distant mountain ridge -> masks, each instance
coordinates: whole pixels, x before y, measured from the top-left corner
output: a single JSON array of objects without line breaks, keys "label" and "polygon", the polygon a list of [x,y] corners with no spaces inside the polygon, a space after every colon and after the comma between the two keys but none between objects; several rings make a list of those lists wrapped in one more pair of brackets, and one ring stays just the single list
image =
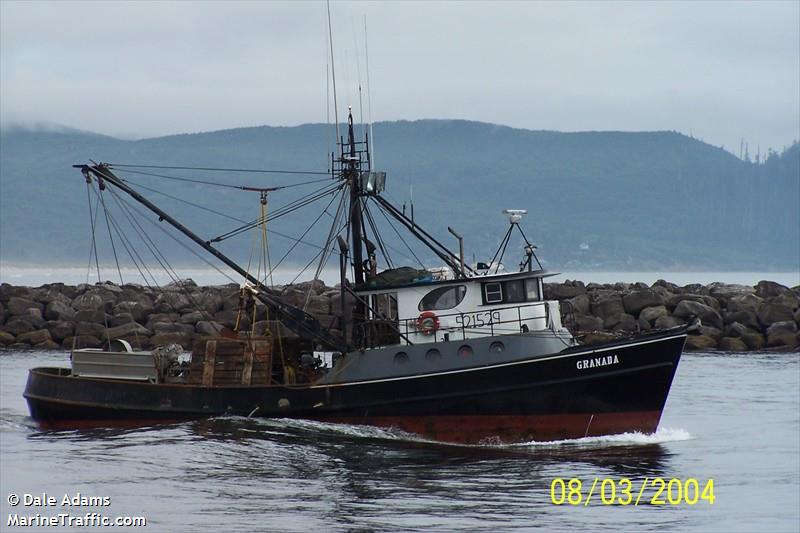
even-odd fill
[{"label": "distant mountain ridge", "polygon": [[[453,241],[446,229],[449,224],[465,236],[468,259],[489,260],[508,224],[499,211],[504,208],[528,208],[522,229],[540,247],[538,254],[549,267],[563,269],[632,269],[795,270],[800,262],[800,151],[798,143],[758,164],[740,160],[728,152],[675,132],[561,132],[524,130],[490,124],[456,120],[416,120],[374,124],[376,169],[388,171],[387,197],[398,204],[408,203],[412,185],[416,220],[444,242]],[[253,127],[128,141],[76,130],[7,128],[0,132],[0,259],[5,262],[46,263],[87,262],[89,242],[87,192],[80,175],[71,165],[91,160],[119,163],[326,171],[334,136],[329,125],[308,124],[294,127]],[[132,181],[193,203],[201,203],[245,221],[255,218],[259,203],[253,194],[165,180],[139,174],[125,174]],[[235,222],[190,209],[184,204],[142,191],[203,235],[214,236],[236,226]],[[158,173],[264,186],[314,179],[315,177],[164,171]],[[297,219],[278,219],[270,227],[278,232],[298,236],[314,217],[303,213]],[[222,250],[246,261],[251,242],[248,238],[222,244]],[[383,230],[384,237],[398,252],[395,263],[410,263],[398,253],[406,250],[392,230]],[[270,196],[275,207],[300,194],[300,187]],[[274,236],[271,248],[276,255],[287,249],[291,241]],[[506,265],[514,266],[522,253],[514,242],[507,253]],[[321,243],[327,230],[321,225],[309,234],[309,240]],[[310,259],[317,251],[311,246],[298,246],[302,258]],[[198,261],[180,248],[175,262]],[[431,258],[417,247],[419,257]]]}]

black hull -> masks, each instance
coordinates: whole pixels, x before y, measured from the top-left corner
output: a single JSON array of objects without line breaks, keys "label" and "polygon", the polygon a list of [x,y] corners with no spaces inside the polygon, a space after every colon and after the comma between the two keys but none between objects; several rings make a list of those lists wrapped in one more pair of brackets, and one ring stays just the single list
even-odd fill
[{"label": "black hull", "polygon": [[637,431],[651,433],[656,430],[683,348],[685,333],[646,336],[632,341],[574,348],[534,359],[417,376],[317,386],[213,387],[179,384],[160,384],[71,377],[65,369],[37,368],[30,371],[25,393],[32,417],[44,425],[66,427],[183,420],[227,414],[264,417],[287,417],[401,428],[435,440],[471,443],[490,441],[512,442],[569,438]]}]

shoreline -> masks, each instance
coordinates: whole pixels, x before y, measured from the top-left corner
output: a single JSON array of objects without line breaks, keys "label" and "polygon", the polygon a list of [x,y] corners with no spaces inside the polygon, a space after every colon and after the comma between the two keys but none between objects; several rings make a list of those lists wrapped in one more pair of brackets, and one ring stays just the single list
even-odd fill
[{"label": "shoreline", "polygon": [[[221,328],[232,328],[236,323],[258,334],[272,333],[287,338],[295,336],[270,319],[265,306],[259,305],[247,316],[238,316],[239,288],[236,283],[200,286],[190,279],[156,288],[132,284],[119,285],[109,282],[90,284],[47,283],[37,287],[0,283],[0,349],[12,350],[39,349],[99,348],[110,340],[123,339],[144,349],[166,344],[179,344],[187,349],[197,337],[218,334]],[[569,280],[557,283],[545,283],[545,299],[566,302],[562,307],[565,323],[587,343],[685,324],[699,318],[702,325],[687,338],[686,350],[716,350],[732,352],[769,350],[790,351],[800,348],[800,285],[789,287],[773,281],[762,280],[752,285],[715,282],[705,284],[693,283],[682,286],[660,279],[651,284],[641,282],[587,283]],[[303,306],[308,290],[312,293],[306,310],[326,326],[338,332],[341,306],[339,290],[318,280],[280,287],[286,300],[294,305]]]}]

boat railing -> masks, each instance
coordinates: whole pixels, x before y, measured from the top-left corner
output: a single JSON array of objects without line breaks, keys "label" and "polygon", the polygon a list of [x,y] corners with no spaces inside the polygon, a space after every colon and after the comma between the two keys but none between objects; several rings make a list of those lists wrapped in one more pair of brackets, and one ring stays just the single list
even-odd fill
[{"label": "boat railing", "polygon": [[[445,342],[458,339],[466,340],[469,335],[489,336],[528,332],[532,321],[543,320],[545,324],[550,324],[549,308],[546,301],[501,307],[493,307],[485,311],[462,312],[437,314],[432,324],[424,322],[421,316],[402,319],[373,319],[357,325],[354,332],[357,338],[361,340],[364,347],[369,348],[397,344],[414,344],[413,337],[425,336],[424,343]],[[524,311],[536,309],[539,313],[528,313]]]}]

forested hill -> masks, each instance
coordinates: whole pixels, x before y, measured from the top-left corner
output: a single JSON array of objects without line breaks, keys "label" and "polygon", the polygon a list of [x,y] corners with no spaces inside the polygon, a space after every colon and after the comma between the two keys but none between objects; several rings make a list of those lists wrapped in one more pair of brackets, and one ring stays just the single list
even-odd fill
[{"label": "forested hill", "polygon": [[[374,127],[376,168],[387,171],[388,198],[398,204],[408,201],[412,185],[416,221],[445,243],[454,242],[446,229],[449,225],[464,235],[468,258],[490,259],[507,227],[502,208],[529,209],[522,228],[539,247],[538,255],[553,269],[628,269],[795,270],[800,262],[800,148],[798,144],[757,164],[740,160],[724,150],[675,132],[577,132],[529,131],[476,122],[441,120],[377,123]],[[318,124],[293,127],[256,127],[128,141],[74,130],[55,131],[7,130],[0,134],[0,259],[5,262],[57,264],[86,263],[89,247],[87,193],[82,177],[71,165],[91,160],[118,163],[269,169],[327,170],[332,137],[331,127]],[[125,174],[126,179],[248,221],[258,215],[258,195],[136,174]],[[152,199],[208,238],[238,224],[156,194]],[[170,175],[263,186],[315,179],[321,176],[154,171]],[[321,210],[277,219],[270,229],[290,235],[300,235]],[[246,260],[251,237],[225,242],[222,249]],[[300,187],[271,194],[272,210],[307,191]],[[408,263],[400,253],[406,248],[388,228],[382,233],[396,251],[395,263]],[[321,243],[328,232],[321,221],[306,238]],[[278,255],[293,242],[275,236],[270,249]],[[513,242],[506,262],[514,265],[522,253]],[[317,253],[313,247],[297,246],[301,261]],[[192,258],[179,248],[174,253],[176,262],[188,263]],[[420,258],[431,257],[418,247]]]}]

